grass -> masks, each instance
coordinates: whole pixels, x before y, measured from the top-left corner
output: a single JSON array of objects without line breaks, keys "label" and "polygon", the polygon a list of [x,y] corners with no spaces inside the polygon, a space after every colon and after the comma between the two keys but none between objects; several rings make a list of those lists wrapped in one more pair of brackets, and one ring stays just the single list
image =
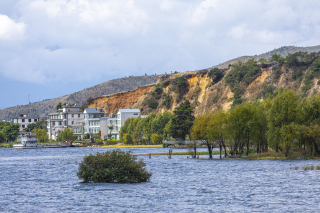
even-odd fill
[{"label": "grass", "polygon": [[99,147],[101,148],[162,148],[162,144],[160,145],[118,145],[104,146]]},{"label": "grass", "polygon": [[309,151],[303,149],[299,149],[297,150],[291,151],[289,157],[286,157],[284,153],[280,152],[276,152],[273,150],[269,150],[268,152],[260,153],[249,154],[249,155],[244,157],[244,159],[257,159],[262,160],[266,159],[271,160],[282,160],[291,159],[289,160],[295,159],[299,160],[300,159],[320,159],[319,157],[315,157],[310,154]]},{"label": "grass", "polygon": [[13,144],[18,144],[15,142],[11,142],[9,143],[0,143],[0,148],[13,148]]}]

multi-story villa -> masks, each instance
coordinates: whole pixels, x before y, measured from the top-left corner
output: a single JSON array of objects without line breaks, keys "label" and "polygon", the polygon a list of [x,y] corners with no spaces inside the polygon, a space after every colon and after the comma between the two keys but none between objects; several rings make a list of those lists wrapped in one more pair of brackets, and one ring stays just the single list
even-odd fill
[{"label": "multi-story villa", "polygon": [[109,117],[102,118],[100,119],[101,131],[101,138],[104,139],[108,138],[119,139],[119,134],[121,127],[124,123],[126,119],[133,117],[139,117],[140,115],[140,110],[138,109],[119,109],[117,114],[114,118],[113,116]]},{"label": "multi-story villa", "polygon": [[106,115],[105,112],[103,108],[86,108],[84,111],[84,123],[83,127],[84,131],[84,134],[88,134],[90,135],[94,134],[98,134],[100,129],[100,119],[107,116]]},{"label": "multi-story villa", "polygon": [[33,117],[27,116],[29,115],[25,113],[21,113],[19,116],[19,117],[12,118],[12,123],[14,124],[18,124],[20,125],[19,130],[20,131],[24,131],[24,129],[28,126],[26,125],[34,123],[38,121],[46,120],[46,117]]},{"label": "multi-story villa", "polygon": [[118,124],[118,131],[120,131],[121,126],[123,126],[126,119],[133,117],[136,118],[134,117],[139,117],[140,115],[140,110],[138,109],[119,109],[117,114]]},{"label": "multi-story villa", "polygon": [[[80,107],[76,106],[65,106],[57,112],[55,113],[50,113],[47,122],[47,132],[49,135],[49,139],[53,139],[55,140],[59,133],[60,132],[65,128],[70,128],[74,129],[74,127],[84,122],[84,113],[80,111]],[[83,133],[81,132],[77,132],[76,135],[80,135]]]}]

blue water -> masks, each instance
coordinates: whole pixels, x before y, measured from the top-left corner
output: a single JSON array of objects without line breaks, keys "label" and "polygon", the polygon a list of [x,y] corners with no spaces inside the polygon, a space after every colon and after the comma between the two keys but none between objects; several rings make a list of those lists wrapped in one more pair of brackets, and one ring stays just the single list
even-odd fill
[{"label": "blue water", "polygon": [[[0,149],[0,212],[146,212],[152,211],[157,212],[320,212],[320,171],[314,170],[308,171],[296,170],[290,170],[290,167],[299,166],[320,165],[319,160],[295,161],[265,160],[221,160],[189,159],[184,156],[173,156],[171,160],[166,156],[138,157],[144,159],[148,169],[153,175],[150,182],[137,184],[107,184],[81,183],[77,176],[78,164],[86,154],[106,151],[106,149],[92,148],[67,148],[63,149],[42,149],[26,150]],[[134,149],[134,153],[168,152],[168,149],[158,148],[156,149]],[[173,151],[184,151],[178,148]]]}]

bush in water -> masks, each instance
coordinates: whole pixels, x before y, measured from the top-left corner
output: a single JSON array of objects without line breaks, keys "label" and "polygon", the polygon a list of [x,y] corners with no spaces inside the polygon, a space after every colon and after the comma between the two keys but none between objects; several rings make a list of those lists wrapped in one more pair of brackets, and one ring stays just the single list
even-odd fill
[{"label": "bush in water", "polygon": [[144,182],[149,181],[152,174],[148,172],[145,168],[146,164],[144,163],[142,159],[138,160],[137,161],[137,157],[132,154],[132,151],[124,151],[117,149],[112,151],[108,151],[104,153],[97,153],[94,155],[85,156],[83,161],[79,165],[79,170],[77,176],[81,179],[86,183],[90,182],[101,183],[103,182],[108,183],[133,183]]}]

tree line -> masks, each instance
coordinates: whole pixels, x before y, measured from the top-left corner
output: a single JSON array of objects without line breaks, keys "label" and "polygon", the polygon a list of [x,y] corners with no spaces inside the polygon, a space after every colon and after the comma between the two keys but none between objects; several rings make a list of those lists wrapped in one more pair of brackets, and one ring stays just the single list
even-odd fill
[{"label": "tree line", "polygon": [[193,141],[202,139],[208,148],[210,158],[212,158],[212,149],[219,146],[221,158],[223,151],[225,156],[230,155],[248,155],[250,149],[254,149],[256,153],[261,153],[266,152],[271,149],[277,152],[283,152],[287,158],[293,149],[305,149],[312,155],[317,157],[320,153],[320,95],[310,97],[300,98],[299,94],[295,93],[291,90],[286,88],[275,89],[264,101],[257,100],[250,102],[244,102],[235,106],[228,110],[218,109],[216,111],[193,117],[193,110],[188,100],[184,101],[173,113],[167,112],[160,114],[151,114],[145,118],[140,117],[127,119],[120,131],[120,137],[125,144],[161,144],[163,140],[172,138],[180,140],[190,139]]},{"label": "tree line", "polygon": [[192,127],[194,118],[193,113],[193,108],[188,100],[186,100],[180,104],[180,106],[175,109],[173,113],[169,112],[164,112],[163,114],[159,114],[151,113],[147,117],[143,118],[139,117],[133,118],[128,118],[123,125],[120,130],[120,137],[124,144],[161,144],[165,140],[170,140],[170,138],[185,140],[186,136],[190,134],[191,127]]}]

